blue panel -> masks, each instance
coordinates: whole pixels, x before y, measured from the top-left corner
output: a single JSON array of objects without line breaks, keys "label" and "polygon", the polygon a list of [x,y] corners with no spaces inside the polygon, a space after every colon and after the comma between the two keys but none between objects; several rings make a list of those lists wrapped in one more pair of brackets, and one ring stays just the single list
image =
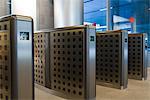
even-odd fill
[{"label": "blue panel", "polygon": [[100,25],[101,26],[106,26],[106,0],[84,0],[84,22],[95,23]]}]

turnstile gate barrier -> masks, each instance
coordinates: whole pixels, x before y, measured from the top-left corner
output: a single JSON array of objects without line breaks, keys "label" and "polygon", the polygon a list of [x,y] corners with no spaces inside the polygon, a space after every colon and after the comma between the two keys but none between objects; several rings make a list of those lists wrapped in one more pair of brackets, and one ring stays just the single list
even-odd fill
[{"label": "turnstile gate barrier", "polygon": [[132,79],[136,79],[141,80],[147,79],[147,65],[148,61],[147,58],[148,60],[147,55],[148,55],[147,52],[147,35],[145,34],[129,34],[129,38],[128,43],[129,41],[128,45],[129,49],[128,57],[129,55],[128,64],[128,77]]},{"label": "turnstile gate barrier", "polygon": [[95,98],[96,91],[95,80],[95,67],[96,61],[95,63],[96,53],[96,38],[95,27],[89,26],[79,26],[75,27],[68,27],[56,29],[51,32],[50,33],[50,77],[51,89],[64,94],[74,99],[86,99],[86,100],[90,99]]},{"label": "turnstile gate barrier", "polygon": [[34,98],[34,91],[33,72],[33,47],[32,43],[33,43],[32,39],[33,29],[33,23],[32,18],[24,16],[10,15],[11,16],[6,16],[2,18],[0,18],[0,100],[33,100]]},{"label": "turnstile gate barrier", "polygon": [[96,58],[96,78],[97,84],[103,85],[106,86],[118,88],[122,89],[127,88],[128,80],[128,76],[127,78],[128,72],[128,34],[126,31],[122,31],[120,30],[118,31],[109,31],[98,33],[97,34],[96,49],[97,47],[96,53],[97,51]]}]

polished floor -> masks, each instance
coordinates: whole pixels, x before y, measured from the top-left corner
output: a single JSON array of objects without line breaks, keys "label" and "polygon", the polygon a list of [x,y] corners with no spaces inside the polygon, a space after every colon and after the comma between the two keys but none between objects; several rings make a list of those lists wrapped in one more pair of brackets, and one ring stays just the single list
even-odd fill
[{"label": "polished floor", "polygon": [[[149,79],[145,81],[129,80],[128,87],[128,88],[124,90],[120,90],[106,87],[101,86],[97,86],[96,89],[96,100],[150,100],[150,77],[147,78]],[[35,88],[35,100],[65,100],[65,99],[52,95],[45,91],[38,88]],[[149,77],[150,75],[150,69],[149,71]]]}]

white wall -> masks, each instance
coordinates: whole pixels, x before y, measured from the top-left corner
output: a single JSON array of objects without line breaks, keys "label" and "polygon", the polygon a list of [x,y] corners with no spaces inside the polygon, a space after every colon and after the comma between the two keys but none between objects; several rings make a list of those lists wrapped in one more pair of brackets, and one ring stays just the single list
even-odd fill
[{"label": "white wall", "polygon": [[36,0],[12,0],[12,14],[16,14],[20,15],[31,16],[34,20],[34,27],[36,31]]}]

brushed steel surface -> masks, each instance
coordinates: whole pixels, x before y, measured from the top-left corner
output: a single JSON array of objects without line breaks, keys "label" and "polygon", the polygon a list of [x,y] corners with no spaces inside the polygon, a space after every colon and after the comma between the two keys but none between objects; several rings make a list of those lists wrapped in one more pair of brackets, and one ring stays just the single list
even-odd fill
[{"label": "brushed steel surface", "polygon": [[45,29],[54,28],[54,13],[53,0],[36,0],[36,10],[37,24],[37,30]]},{"label": "brushed steel surface", "polygon": [[[28,21],[17,20],[16,23],[17,24],[16,29],[16,33],[13,35],[16,35],[17,39],[16,43],[13,45],[17,45],[16,52],[17,54],[15,58],[16,59],[16,63],[15,67],[18,67],[16,68],[17,72],[17,78],[16,82],[18,86],[17,85],[18,93],[18,100],[25,99],[32,100],[33,95],[32,91],[33,93],[33,79],[34,81],[32,74],[33,76],[33,67],[32,69],[33,65],[33,53],[32,49],[33,51],[32,43],[33,43],[32,39],[33,35],[32,22]],[[19,32],[29,32],[29,40],[21,40],[20,38],[20,34],[22,34]],[[13,81],[15,81],[14,79]]]},{"label": "brushed steel surface", "polygon": [[121,57],[122,61],[122,66],[123,66],[121,71],[122,75],[121,81],[121,85],[123,88],[123,89],[127,88],[128,84],[128,35],[127,31],[123,31],[121,32],[122,38],[122,59]]},{"label": "brushed steel surface", "polygon": [[9,4],[9,0],[0,0],[0,17],[6,15],[10,14],[10,10],[9,6],[8,2]]},{"label": "brushed steel surface", "polygon": [[128,60],[129,64],[129,73],[128,71],[129,78],[134,79],[143,80],[141,79],[146,79],[147,77],[147,62],[148,64],[147,57],[147,49],[146,38],[146,34],[129,34],[129,62]]},{"label": "brushed steel surface", "polygon": [[118,88],[122,89],[120,87],[127,88],[127,65],[128,47],[127,49],[128,43],[128,37],[126,32],[122,31],[105,31],[107,32],[97,33],[97,41],[96,43],[97,45],[96,49],[97,47],[96,62],[97,60],[96,67],[96,76],[97,84]]},{"label": "brushed steel surface", "polygon": [[94,77],[95,79],[96,75],[96,70],[95,72],[96,66],[96,30],[95,30],[92,28],[87,27],[86,32],[86,55],[85,54],[86,58],[86,70],[85,74],[86,72],[85,78],[86,76],[86,89],[85,87],[86,94],[86,98],[91,99],[89,100],[94,100],[96,96],[95,97],[96,92],[95,87],[96,89],[96,80],[92,78]]},{"label": "brushed steel surface", "polygon": [[70,26],[78,25],[82,25],[83,23],[83,0],[54,0],[54,27],[56,28]]}]

